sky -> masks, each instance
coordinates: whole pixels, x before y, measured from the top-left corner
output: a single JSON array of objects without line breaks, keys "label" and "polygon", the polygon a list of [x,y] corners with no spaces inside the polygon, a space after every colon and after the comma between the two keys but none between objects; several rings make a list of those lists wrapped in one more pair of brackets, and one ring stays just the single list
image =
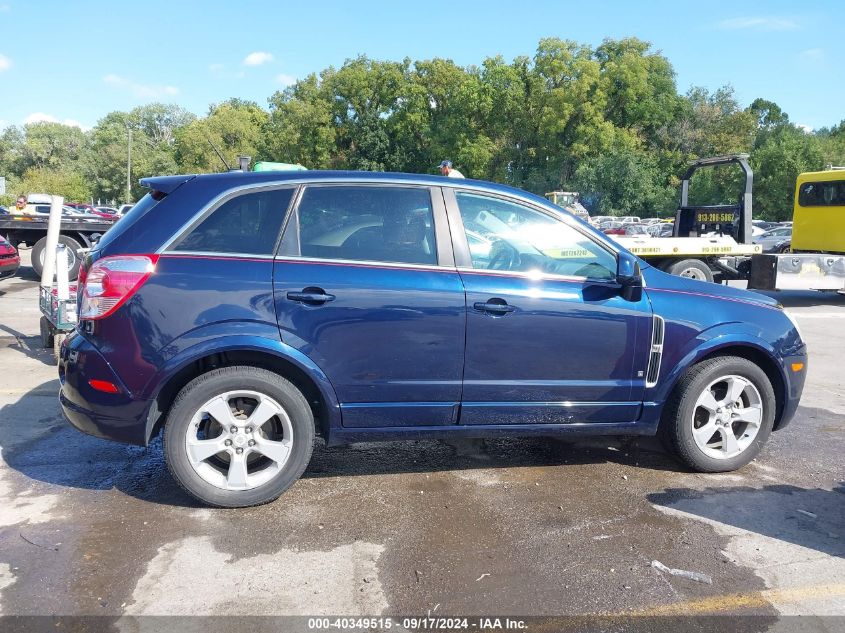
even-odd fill
[{"label": "sky", "polygon": [[445,0],[424,2],[352,2],[257,0],[0,0],[0,127],[50,119],[90,129],[104,114],[156,101],[177,104],[201,116],[211,104],[232,97],[253,100],[265,107],[269,96],[297,79],[360,54],[386,60],[448,58],[461,65],[480,64],[485,57],[501,54],[505,59],[534,54],[539,39],[552,36],[597,46],[605,38],[635,36],[650,42],[672,62],[681,93],[694,85],[714,89],[729,83],[743,107],[759,96],[774,101],[786,111],[793,122],[815,129],[840,123],[845,114],[845,0],[766,1],[722,0],[551,1]]}]

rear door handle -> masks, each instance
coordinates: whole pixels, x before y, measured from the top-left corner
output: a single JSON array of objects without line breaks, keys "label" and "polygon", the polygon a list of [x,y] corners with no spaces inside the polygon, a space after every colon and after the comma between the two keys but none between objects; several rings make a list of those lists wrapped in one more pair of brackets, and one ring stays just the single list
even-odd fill
[{"label": "rear door handle", "polygon": [[322,288],[308,287],[299,292],[290,291],[286,295],[288,300],[294,301],[310,305],[320,305],[335,300],[335,295],[327,293]]},{"label": "rear door handle", "polygon": [[486,302],[477,302],[473,304],[473,308],[476,310],[493,314],[502,315],[516,311],[515,307],[507,304],[504,300],[498,299],[491,299]]}]

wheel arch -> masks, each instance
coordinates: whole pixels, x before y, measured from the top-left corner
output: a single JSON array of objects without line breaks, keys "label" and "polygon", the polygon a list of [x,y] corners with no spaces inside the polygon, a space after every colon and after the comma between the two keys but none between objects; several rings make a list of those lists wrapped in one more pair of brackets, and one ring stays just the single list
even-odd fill
[{"label": "wheel arch", "polygon": [[252,342],[230,342],[221,347],[199,351],[170,364],[155,382],[158,388],[151,394],[151,404],[148,412],[145,433],[145,443],[149,443],[162,429],[169,409],[179,392],[193,379],[214,369],[230,366],[245,365],[266,369],[282,376],[295,385],[304,395],[311,406],[315,421],[316,433],[327,438],[333,426],[340,426],[340,410],[334,390],[324,373],[306,357],[292,349],[288,353],[283,344],[276,343],[280,348],[260,346]]},{"label": "wheel arch", "polygon": [[684,361],[678,364],[677,370],[670,375],[669,385],[664,387],[663,395],[665,400],[673,393],[685,374],[691,369],[702,362],[721,356],[735,356],[748,360],[761,368],[770,380],[776,399],[775,417],[773,430],[777,430],[781,422],[787,395],[787,385],[780,366],[773,353],[762,344],[751,341],[744,341],[730,340],[700,347],[692,352]]}]

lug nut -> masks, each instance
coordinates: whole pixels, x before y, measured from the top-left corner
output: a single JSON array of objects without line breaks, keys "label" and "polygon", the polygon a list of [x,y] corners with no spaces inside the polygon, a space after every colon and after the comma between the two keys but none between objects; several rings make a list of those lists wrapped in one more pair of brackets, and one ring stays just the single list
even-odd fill
[{"label": "lug nut", "polygon": [[225,447],[226,446],[230,446],[232,445],[232,441],[230,439],[226,439],[224,442]]},{"label": "lug nut", "polygon": [[252,447],[253,446],[257,443],[253,440],[249,440],[248,442],[248,446]]},{"label": "lug nut", "polygon": [[243,452],[243,448],[237,448],[236,451],[237,454],[242,454]]},{"label": "lug nut", "polygon": [[245,428],[246,433],[252,433],[253,430],[251,426],[249,426]]},{"label": "lug nut", "polygon": [[229,432],[233,434],[237,433],[237,427],[235,426],[231,426],[229,430],[231,431]]}]

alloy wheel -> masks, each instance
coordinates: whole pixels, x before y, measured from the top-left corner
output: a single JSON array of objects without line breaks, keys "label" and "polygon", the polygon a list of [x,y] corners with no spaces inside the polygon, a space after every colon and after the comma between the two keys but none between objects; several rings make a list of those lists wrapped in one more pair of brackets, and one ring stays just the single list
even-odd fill
[{"label": "alloy wheel", "polygon": [[711,382],[702,392],[696,401],[691,420],[693,437],[697,446],[705,455],[717,459],[730,459],[745,451],[753,442],[759,432],[763,418],[763,409],[762,398],[756,386],[749,379],[736,375],[725,375]]},{"label": "alloy wheel", "polygon": [[248,490],[263,485],[283,469],[290,456],[293,442],[293,428],[287,413],[279,403],[258,391],[243,390],[224,393],[212,398],[197,410],[188,426],[185,438],[185,449],[191,466],[202,479],[213,486],[226,490]]}]

